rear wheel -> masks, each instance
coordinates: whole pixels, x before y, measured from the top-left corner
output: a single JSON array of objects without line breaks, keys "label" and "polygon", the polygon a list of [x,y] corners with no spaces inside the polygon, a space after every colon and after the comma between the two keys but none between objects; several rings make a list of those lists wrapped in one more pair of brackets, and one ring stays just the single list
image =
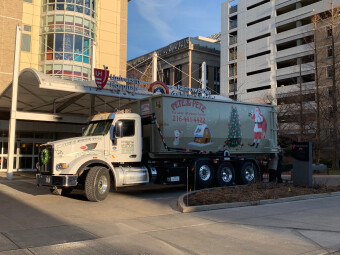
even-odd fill
[{"label": "rear wheel", "polygon": [[215,174],[214,175],[215,172],[213,167],[208,160],[203,160],[199,161],[196,161],[194,164],[196,175],[196,182],[199,187],[205,188],[207,187],[213,182]]},{"label": "rear wheel", "polygon": [[235,172],[234,168],[231,163],[223,163],[221,164],[220,164],[217,170],[216,177],[217,181],[220,186],[232,186],[235,180]]},{"label": "rear wheel", "polygon": [[85,184],[85,193],[88,200],[91,201],[96,202],[104,200],[107,196],[110,190],[110,176],[109,171],[107,168],[100,166],[95,166],[97,167],[92,167],[89,171],[86,177]]},{"label": "rear wheel", "polygon": [[250,161],[246,161],[242,166],[240,172],[240,180],[242,184],[247,184],[251,182],[254,182],[257,175],[257,169],[256,164]]}]

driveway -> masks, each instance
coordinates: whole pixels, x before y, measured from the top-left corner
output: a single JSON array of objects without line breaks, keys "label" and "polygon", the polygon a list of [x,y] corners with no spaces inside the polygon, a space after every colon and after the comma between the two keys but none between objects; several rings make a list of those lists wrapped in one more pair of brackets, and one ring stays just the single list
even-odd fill
[{"label": "driveway", "polygon": [[50,195],[48,190],[36,187],[34,179],[17,175],[12,181],[7,180],[4,174],[0,174],[0,254],[325,254],[340,251],[340,197],[333,197],[293,202],[183,214],[177,210],[177,197],[185,192],[185,187],[170,187],[148,186],[126,189],[117,193],[112,191],[104,202],[96,203],[86,201],[82,191],[78,191],[68,197]]}]

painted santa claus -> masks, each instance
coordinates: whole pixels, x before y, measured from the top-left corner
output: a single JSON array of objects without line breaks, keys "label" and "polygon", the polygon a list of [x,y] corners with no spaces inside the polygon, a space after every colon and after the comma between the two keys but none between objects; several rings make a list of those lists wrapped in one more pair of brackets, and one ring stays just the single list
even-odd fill
[{"label": "painted santa claus", "polygon": [[[263,137],[264,138],[265,138],[265,134],[267,129],[267,125],[265,117],[261,114],[261,111],[259,107],[257,106],[255,109],[255,111],[251,111],[251,113],[249,114],[252,120],[254,120],[254,138],[253,143],[249,146],[254,146],[257,148],[260,143],[261,143]],[[262,134],[263,132],[263,136],[262,138]]]}]

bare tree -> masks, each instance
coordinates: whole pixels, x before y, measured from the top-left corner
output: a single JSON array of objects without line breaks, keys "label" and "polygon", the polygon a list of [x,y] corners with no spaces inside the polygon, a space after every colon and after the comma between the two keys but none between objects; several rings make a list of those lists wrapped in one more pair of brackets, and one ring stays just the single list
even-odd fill
[{"label": "bare tree", "polygon": [[340,7],[334,8],[332,0],[329,11],[314,16],[313,20],[314,28],[314,49],[315,61],[316,109],[317,131],[316,136],[320,146],[323,145],[321,141],[324,137],[324,140],[331,144],[332,164],[332,169],[335,169],[339,167],[338,145],[339,141],[339,106],[337,100],[340,91],[339,90],[340,73],[339,69],[340,59],[340,30],[339,26],[340,20]]}]

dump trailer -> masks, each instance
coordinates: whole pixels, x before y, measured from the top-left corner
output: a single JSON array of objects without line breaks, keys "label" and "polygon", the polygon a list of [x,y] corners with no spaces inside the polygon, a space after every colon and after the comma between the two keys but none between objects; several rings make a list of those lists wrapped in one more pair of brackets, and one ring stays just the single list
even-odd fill
[{"label": "dump trailer", "polygon": [[259,169],[258,160],[277,152],[277,134],[276,111],[275,106],[214,99],[205,99],[188,95],[184,96],[158,95],[126,104],[119,112],[95,114],[89,123],[82,136],[69,139],[50,142],[40,146],[37,179],[38,186],[48,186],[54,194],[67,194],[74,188],[83,188],[89,201],[100,201],[106,198],[111,187],[115,188],[150,183],[174,184],[187,183],[195,188],[199,187],[204,188],[214,185],[223,186],[238,184],[246,184],[255,180]]}]

